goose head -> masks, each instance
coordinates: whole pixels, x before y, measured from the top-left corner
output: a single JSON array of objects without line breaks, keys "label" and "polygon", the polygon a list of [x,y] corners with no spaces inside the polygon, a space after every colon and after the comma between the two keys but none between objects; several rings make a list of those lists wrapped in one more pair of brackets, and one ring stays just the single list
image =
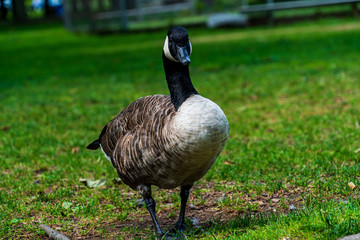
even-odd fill
[{"label": "goose head", "polygon": [[182,64],[183,65],[189,65],[191,61],[190,59],[191,51],[192,53],[192,48],[191,43],[189,39],[187,30],[186,29],[182,27],[176,26],[177,27],[172,27],[168,32],[165,41],[163,49],[164,54],[166,58],[174,62],[178,62]]}]

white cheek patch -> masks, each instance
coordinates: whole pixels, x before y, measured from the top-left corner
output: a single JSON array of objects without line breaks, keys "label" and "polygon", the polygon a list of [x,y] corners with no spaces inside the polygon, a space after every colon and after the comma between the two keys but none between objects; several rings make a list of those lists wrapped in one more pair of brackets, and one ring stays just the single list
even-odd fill
[{"label": "white cheek patch", "polygon": [[166,36],[166,37],[163,49],[165,56],[170,60],[176,62],[180,62],[174,58],[170,52],[168,44],[168,36]]},{"label": "white cheek patch", "polygon": [[189,41],[190,50],[189,57],[191,55],[192,51],[192,45],[190,41],[189,39]]}]

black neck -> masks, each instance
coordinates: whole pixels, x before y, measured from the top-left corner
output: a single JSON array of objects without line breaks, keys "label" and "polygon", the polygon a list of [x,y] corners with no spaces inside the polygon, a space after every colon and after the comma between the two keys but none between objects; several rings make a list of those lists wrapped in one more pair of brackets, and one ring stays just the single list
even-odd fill
[{"label": "black neck", "polygon": [[163,63],[167,82],[168,86],[170,92],[171,100],[176,110],[176,112],[183,102],[193,94],[198,94],[193,85],[190,78],[189,69],[188,65],[184,66],[179,62],[175,62],[168,59],[163,52]]}]

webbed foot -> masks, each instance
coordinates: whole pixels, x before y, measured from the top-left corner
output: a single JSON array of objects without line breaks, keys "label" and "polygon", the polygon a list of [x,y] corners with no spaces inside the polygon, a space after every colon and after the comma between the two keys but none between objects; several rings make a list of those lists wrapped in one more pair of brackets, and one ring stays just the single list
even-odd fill
[{"label": "webbed foot", "polygon": [[182,232],[178,231],[173,232],[174,228],[170,231],[165,233],[158,236],[158,239],[161,240],[177,240],[186,239],[185,235]]},{"label": "webbed foot", "polygon": [[185,223],[181,221],[179,221],[175,224],[174,228],[172,228],[170,232],[173,233],[180,233],[184,232],[185,229],[186,231],[186,227],[187,228]]}]

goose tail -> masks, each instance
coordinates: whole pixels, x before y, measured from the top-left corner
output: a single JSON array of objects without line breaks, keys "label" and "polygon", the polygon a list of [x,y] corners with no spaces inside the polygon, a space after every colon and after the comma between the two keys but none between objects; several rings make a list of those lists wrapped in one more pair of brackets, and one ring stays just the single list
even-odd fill
[{"label": "goose tail", "polygon": [[98,149],[100,147],[100,143],[99,139],[98,139],[94,141],[87,146],[87,149],[94,150]]}]

